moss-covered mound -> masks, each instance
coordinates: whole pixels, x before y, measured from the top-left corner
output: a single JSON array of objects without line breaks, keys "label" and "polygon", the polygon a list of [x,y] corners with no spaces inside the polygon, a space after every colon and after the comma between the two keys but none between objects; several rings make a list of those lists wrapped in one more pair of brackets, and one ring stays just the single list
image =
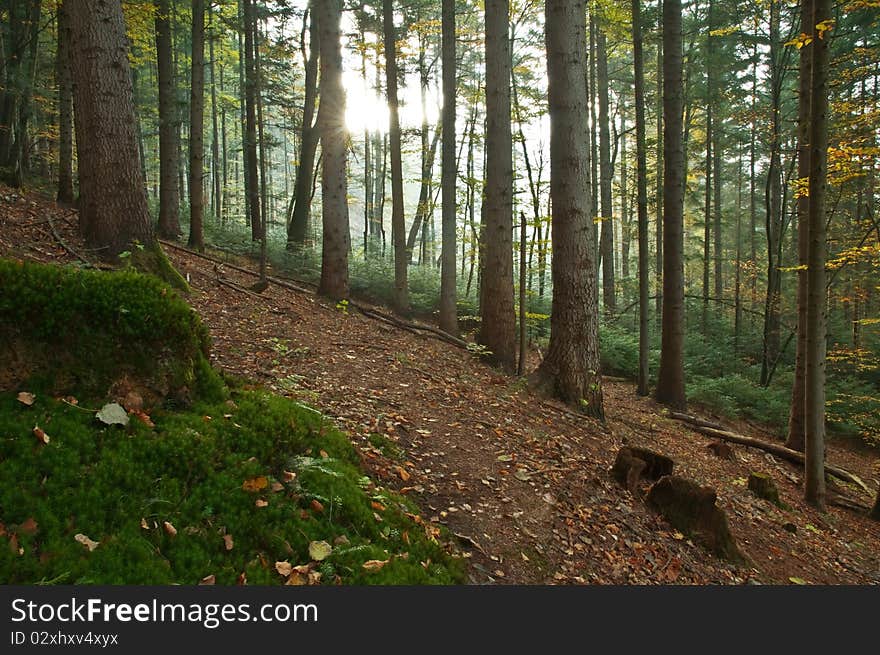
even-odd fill
[{"label": "moss-covered mound", "polygon": [[195,313],[167,284],[152,276],[126,271],[109,273],[0,259],[0,387],[0,391],[16,390],[24,384],[58,394],[75,392],[87,397],[101,398],[137,390],[148,402],[176,397],[188,400],[195,397],[216,395],[221,387],[215,374],[207,363],[208,335]]},{"label": "moss-covered mound", "polygon": [[[197,405],[186,412],[158,410],[146,421],[133,417],[128,427],[104,425],[88,410],[38,394],[33,406],[19,401],[14,393],[0,394],[0,496],[0,583],[65,583],[194,584],[205,579],[222,584],[312,584],[357,583],[423,584],[461,582],[460,566],[437,541],[437,529],[423,523],[403,499],[377,487],[357,469],[357,455],[347,438],[312,410],[282,398],[254,392],[240,392],[228,401]],[[102,311],[106,319],[120,306],[104,304]]]}]

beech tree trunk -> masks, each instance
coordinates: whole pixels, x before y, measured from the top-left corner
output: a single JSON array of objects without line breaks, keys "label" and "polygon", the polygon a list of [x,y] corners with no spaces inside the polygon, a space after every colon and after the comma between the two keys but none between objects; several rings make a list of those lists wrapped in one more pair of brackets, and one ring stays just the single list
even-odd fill
[{"label": "beech tree trunk", "polygon": [[556,396],[594,417],[604,419],[603,395],[599,365],[597,272],[593,242],[594,227],[589,185],[583,183],[589,173],[589,141],[586,83],[586,9],[584,0],[546,0],[545,19],[550,123],[552,231],[554,250],[552,261],[553,294],[550,341],[547,354],[535,375],[538,382]]},{"label": "beech tree trunk", "polygon": [[516,365],[516,338],[514,304],[512,234],[513,224],[513,175],[510,83],[509,0],[487,0],[485,4],[486,112],[486,158],[483,212],[483,258],[481,262],[480,293],[481,323],[478,341],[491,351],[490,360],[512,373]]},{"label": "beech tree trunk", "polygon": [[80,228],[88,247],[94,248],[104,260],[115,260],[119,253],[133,248],[136,242],[150,247],[155,243],[140,166],[125,23],[121,4],[104,0],[65,0],[70,20],[70,59],[73,83],[80,196]]},{"label": "beech tree trunk", "polygon": [[442,81],[444,101],[442,119],[441,184],[442,202],[441,282],[439,312],[439,324],[441,329],[457,337],[458,331],[456,297],[456,205],[457,167],[455,142],[456,128],[456,33],[455,0],[442,0]]},{"label": "beech tree trunk", "polygon": [[349,216],[347,198],[347,150],[346,146],[348,135],[345,123],[346,98],[342,80],[342,56],[340,38],[341,0],[324,0],[312,8],[318,21],[320,47],[321,101],[318,118],[322,149],[322,222],[323,232],[321,277],[318,292],[335,300],[348,298],[349,290],[348,256],[350,248]]},{"label": "beech tree trunk", "polygon": [[680,410],[686,407],[683,360],[684,320],[683,225],[684,175],[684,151],[682,139],[683,98],[682,93],[682,21],[681,0],[665,0],[663,6],[664,156],[663,285],[661,356],[656,397],[659,402]]}]

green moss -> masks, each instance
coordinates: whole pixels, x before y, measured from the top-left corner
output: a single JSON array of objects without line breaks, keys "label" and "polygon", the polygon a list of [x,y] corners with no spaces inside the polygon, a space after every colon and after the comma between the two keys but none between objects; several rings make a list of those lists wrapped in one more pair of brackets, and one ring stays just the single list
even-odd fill
[{"label": "green moss", "polygon": [[[135,584],[195,583],[212,574],[219,584],[234,584],[242,572],[251,584],[282,584],[285,580],[274,570],[276,560],[307,565],[309,542],[323,540],[335,545],[329,557],[313,569],[322,573],[321,583],[386,584],[428,584],[462,582],[462,568],[414,517],[414,510],[404,499],[374,485],[357,467],[358,458],[348,439],[314,411],[284,399],[260,393],[244,392],[233,395],[233,401],[198,405],[185,412],[155,411],[153,429],[134,418],[127,428],[100,424],[93,414],[40,395],[32,408],[17,402],[13,394],[0,394],[0,479],[17,482],[0,486],[0,518],[8,533],[0,542],[0,583],[27,584],[39,582]],[[40,444],[31,431],[37,424],[51,437],[48,444]],[[92,552],[75,539],[77,533],[100,543]],[[376,571],[362,566],[367,560],[389,561]],[[178,530],[171,537],[162,526],[167,521]],[[14,534],[21,552],[6,546]],[[255,480],[259,489],[247,491],[242,484]],[[223,535],[231,535],[234,547],[228,551]],[[36,531],[25,529],[30,518],[36,522]],[[269,504],[257,508],[258,498]]]},{"label": "green moss", "polygon": [[130,253],[129,261],[132,268],[139,272],[155,276],[172,287],[185,293],[190,293],[190,288],[187,282],[173,266],[164,252],[158,244],[146,247],[136,246],[135,250]]},{"label": "green moss", "polygon": [[165,283],[156,278],[129,270],[110,273],[28,263],[0,259],[0,355],[16,364],[0,376],[0,390],[10,390],[24,383],[56,393],[78,392],[93,397],[104,397],[112,385],[124,379],[131,379],[161,399],[185,387],[190,391],[216,397],[218,384],[206,360],[209,343],[207,332],[192,309]]}]

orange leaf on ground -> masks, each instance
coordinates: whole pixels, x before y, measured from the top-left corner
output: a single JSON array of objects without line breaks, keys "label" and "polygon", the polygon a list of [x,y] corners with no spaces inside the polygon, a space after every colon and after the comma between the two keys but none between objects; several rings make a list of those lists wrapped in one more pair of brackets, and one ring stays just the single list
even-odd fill
[{"label": "orange leaf on ground", "polygon": [[269,482],[265,476],[259,476],[254,478],[246,480],[242,483],[242,490],[249,492],[257,492],[267,487]]}]

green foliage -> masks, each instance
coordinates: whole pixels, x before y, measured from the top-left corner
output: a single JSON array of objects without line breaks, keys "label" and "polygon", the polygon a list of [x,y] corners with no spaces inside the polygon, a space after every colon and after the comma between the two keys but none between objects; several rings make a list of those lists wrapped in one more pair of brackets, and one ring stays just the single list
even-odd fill
[{"label": "green foliage", "polygon": [[[242,572],[251,584],[281,584],[285,580],[275,571],[274,562],[284,560],[296,565],[309,563],[309,542],[323,540],[335,546],[321,567],[323,584],[421,584],[461,582],[460,566],[437,543],[433,532],[406,515],[414,510],[401,498],[376,486],[357,469],[358,458],[347,438],[312,410],[291,401],[260,393],[244,392],[235,396],[235,403],[202,404],[187,412],[155,412],[155,429],[133,419],[127,428],[99,424],[91,413],[39,395],[31,408],[16,401],[13,394],[0,394],[0,478],[16,482],[0,486],[0,517],[8,533],[0,550],[0,581],[6,584],[29,584],[44,581],[101,584],[194,584],[206,576],[215,575],[218,584],[234,584]],[[40,444],[31,432],[37,423],[52,437],[47,445]],[[391,560],[376,572],[363,567],[364,561]],[[91,552],[74,536],[83,534],[99,544]],[[173,537],[163,526],[167,520],[177,530]],[[223,535],[232,536],[232,549],[228,549]],[[6,546],[14,533],[18,548]],[[31,519],[36,522],[36,530],[27,528]]]},{"label": "green foliage", "polygon": [[51,266],[0,259],[0,351],[19,365],[20,370],[13,371],[13,384],[28,381],[33,386],[46,388],[58,393],[75,390],[86,395],[103,396],[112,383],[128,375],[165,394],[186,386],[192,392],[216,398],[220,382],[206,360],[209,343],[207,332],[194,312],[168,285],[153,277],[126,270],[112,273]]}]

